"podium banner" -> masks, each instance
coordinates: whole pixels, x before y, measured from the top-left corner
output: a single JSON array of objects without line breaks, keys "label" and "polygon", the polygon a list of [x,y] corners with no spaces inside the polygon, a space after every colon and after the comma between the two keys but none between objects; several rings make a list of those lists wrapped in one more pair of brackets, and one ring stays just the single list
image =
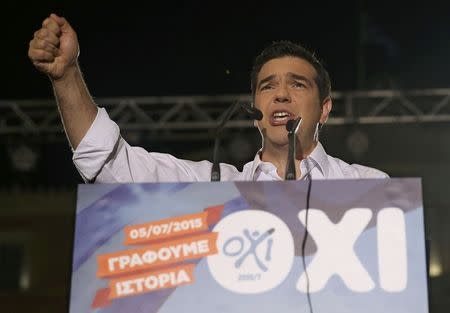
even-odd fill
[{"label": "podium banner", "polygon": [[313,180],[308,200],[308,181],[258,182],[105,184],[79,185],[76,216],[70,303],[70,312],[131,312],[162,313],[195,312],[199,313],[222,312],[309,312],[308,297],[315,313],[338,312],[365,312],[428,313],[427,278],[423,210],[420,179]]}]

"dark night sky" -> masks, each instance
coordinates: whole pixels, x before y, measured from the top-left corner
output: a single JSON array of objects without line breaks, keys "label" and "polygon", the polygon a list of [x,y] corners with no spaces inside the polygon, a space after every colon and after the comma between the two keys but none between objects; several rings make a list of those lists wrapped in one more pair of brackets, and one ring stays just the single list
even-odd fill
[{"label": "dark night sky", "polygon": [[[115,4],[73,1],[37,1],[40,3],[5,5],[2,11],[2,39],[1,50],[2,70],[0,99],[47,98],[52,96],[49,81],[34,69],[27,57],[28,42],[44,18],[53,11],[66,17],[78,33],[81,49],[80,62],[93,96],[122,96],[243,93],[249,92],[249,76],[252,60],[261,49],[273,40],[287,39],[302,43],[314,50],[326,65],[331,75],[334,90],[348,90],[357,88],[357,47],[359,10],[355,2],[335,1],[330,4],[308,1],[296,1],[290,4],[279,2],[250,2],[209,4],[148,1],[147,5],[135,5],[130,1]],[[367,39],[363,46],[366,70],[366,86],[370,88],[386,88],[388,79],[403,88],[450,87],[450,4],[424,3],[402,5],[395,1],[365,1]]]}]

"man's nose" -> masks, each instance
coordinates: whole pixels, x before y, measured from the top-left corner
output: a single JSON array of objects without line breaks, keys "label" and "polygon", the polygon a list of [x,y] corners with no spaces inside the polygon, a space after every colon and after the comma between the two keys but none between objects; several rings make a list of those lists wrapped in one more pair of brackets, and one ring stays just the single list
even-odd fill
[{"label": "man's nose", "polygon": [[286,103],[291,101],[291,97],[288,89],[286,85],[282,84],[284,85],[279,86],[278,90],[277,88],[277,92],[275,95],[275,102],[282,103]]}]

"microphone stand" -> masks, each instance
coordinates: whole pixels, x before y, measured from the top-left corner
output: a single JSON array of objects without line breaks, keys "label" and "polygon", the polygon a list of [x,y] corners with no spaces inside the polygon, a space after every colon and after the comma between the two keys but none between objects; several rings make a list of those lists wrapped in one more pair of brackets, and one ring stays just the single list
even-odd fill
[{"label": "microphone stand", "polygon": [[294,120],[289,120],[286,125],[286,129],[288,132],[288,139],[289,143],[287,164],[285,174],[285,180],[296,180],[296,170],[295,165],[296,149],[297,133],[299,129],[301,122],[301,118],[298,118]]},{"label": "microphone stand", "polygon": [[228,108],[216,130],[216,134],[215,138],[213,154],[213,163],[211,171],[211,181],[220,181],[221,177],[220,165],[218,157],[219,155],[219,150],[222,133],[222,131],[225,125],[230,119],[235,112],[236,112],[239,107],[241,107],[249,114],[252,119],[257,120],[261,120],[263,116],[262,112],[256,108],[248,105],[248,104],[238,102]]},{"label": "microphone stand", "polygon": [[239,107],[240,105],[239,103],[235,103],[235,104],[229,107],[225,113],[224,117],[223,118],[218,126],[216,130],[216,133],[213,154],[213,163],[211,171],[211,181],[220,181],[221,174],[220,171],[220,166],[218,158],[220,143],[221,138],[222,134],[222,131],[226,123],[231,117],[234,113]]}]

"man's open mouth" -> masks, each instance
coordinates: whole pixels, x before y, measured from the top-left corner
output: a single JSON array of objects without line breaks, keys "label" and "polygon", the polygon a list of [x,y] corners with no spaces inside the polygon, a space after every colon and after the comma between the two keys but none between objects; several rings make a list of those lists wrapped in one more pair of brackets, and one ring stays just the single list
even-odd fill
[{"label": "man's open mouth", "polygon": [[272,126],[285,125],[287,122],[288,121],[295,118],[295,117],[291,112],[285,111],[277,111],[273,112],[269,119],[270,123]]}]

